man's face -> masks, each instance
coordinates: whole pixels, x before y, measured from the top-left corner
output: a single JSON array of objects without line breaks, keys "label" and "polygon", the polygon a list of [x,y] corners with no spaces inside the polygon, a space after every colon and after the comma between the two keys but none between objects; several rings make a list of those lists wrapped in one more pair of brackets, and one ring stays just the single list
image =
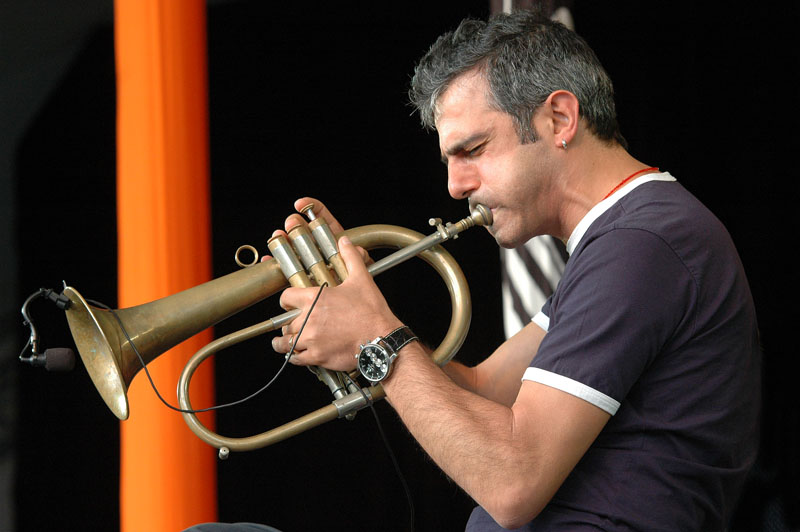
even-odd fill
[{"label": "man's face", "polygon": [[493,223],[489,230],[502,247],[512,247],[522,244],[530,238],[548,231],[548,192],[551,188],[550,179],[552,159],[544,142],[521,144],[511,116],[489,106],[487,99],[490,89],[482,74],[472,70],[455,79],[439,99],[437,108],[436,125],[439,135],[442,158],[448,168],[448,186],[450,195],[457,200],[469,198],[470,204],[481,203],[492,209]]}]

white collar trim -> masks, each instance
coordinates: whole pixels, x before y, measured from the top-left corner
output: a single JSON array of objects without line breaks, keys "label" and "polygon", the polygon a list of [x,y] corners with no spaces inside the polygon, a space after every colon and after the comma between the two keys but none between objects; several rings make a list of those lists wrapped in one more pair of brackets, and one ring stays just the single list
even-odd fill
[{"label": "white collar trim", "polygon": [[623,197],[642,184],[652,181],[676,181],[676,179],[667,172],[648,174],[635,179],[592,207],[576,226],[569,238],[566,245],[567,252],[571,255],[592,223]]}]

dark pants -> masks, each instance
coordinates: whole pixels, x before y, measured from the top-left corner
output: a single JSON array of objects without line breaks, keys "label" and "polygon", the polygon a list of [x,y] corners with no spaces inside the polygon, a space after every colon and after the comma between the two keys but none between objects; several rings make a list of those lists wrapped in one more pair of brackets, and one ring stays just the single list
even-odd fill
[{"label": "dark pants", "polygon": [[281,532],[279,530],[269,526],[253,523],[202,523],[186,529],[182,532]]}]

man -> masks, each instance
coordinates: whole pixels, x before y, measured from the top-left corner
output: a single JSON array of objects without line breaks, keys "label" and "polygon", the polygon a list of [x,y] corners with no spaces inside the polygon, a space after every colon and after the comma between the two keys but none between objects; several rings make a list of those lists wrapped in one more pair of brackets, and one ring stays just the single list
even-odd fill
[{"label": "man", "polygon": [[[514,247],[537,235],[548,234],[564,240],[570,255],[561,283],[536,318],[474,369],[453,362],[440,369],[387,304],[365,268],[361,253],[344,237],[339,246],[351,274],[342,285],[324,290],[301,336],[296,339],[302,319],[295,320],[272,345],[284,354],[297,339],[292,363],[352,371],[359,345],[381,335],[398,352],[382,382],[387,398],[417,440],[441,468],[479,504],[466,527],[471,530],[524,527],[529,530],[724,530],[756,450],[760,363],[755,315],[746,278],[730,237],[716,218],[670,176],[629,156],[617,125],[611,83],[588,45],[565,27],[530,12],[495,17],[488,22],[466,21],[454,32],[442,35],[418,65],[410,93],[424,124],[437,129],[451,196],[490,207],[494,220],[489,230],[501,247]],[[318,290],[289,288],[281,296],[282,307],[308,310]],[[316,212],[338,226],[326,208],[319,203]],[[287,229],[302,221],[295,215],[287,220]],[[312,200],[304,197],[294,205],[299,209]]]}]

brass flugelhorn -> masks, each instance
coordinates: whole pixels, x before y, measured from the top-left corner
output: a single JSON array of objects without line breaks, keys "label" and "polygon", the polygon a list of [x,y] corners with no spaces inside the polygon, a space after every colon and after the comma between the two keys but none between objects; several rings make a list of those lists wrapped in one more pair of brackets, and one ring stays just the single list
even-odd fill
[{"label": "brass flugelhorn", "polygon": [[[276,260],[256,261],[240,270],[156,301],[115,311],[105,310],[91,305],[72,287],[64,287],[63,294],[70,302],[65,311],[72,335],[82,360],[95,386],[108,407],[121,421],[129,418],[127,388],[142,366],[136,351],[147,364],[177,344],[289,286],[289,279],[293,274],[278,258],[283,251],[270,248]],[[353,243],[366,249],[395,248],[399,250],[368,266],[373,276],[416,256],[422,258],[440,274],[449,289],[452,310],[449,328],[443,340],[430,357],[441,366],[453,357],[464,341],[471,318],[471,304],[468,286],[462,271],[452,255],[437,245],[476,225],[489,226],[492,222],[491,210],[477,204],[468,217],[457,222],[444,224],[438,218],[429,221],[437,230],[427,237],[413,230],[391,225],[367,225],[343,231]],[[262,434],[243,438],[228,438],[209,431],[193,413],[182,413],[192,432],[220,451],[220,457],[225,458],[230,450],[243,451],[268,446],[330,420],[351,415],[369,402],[385,397],[381,385],[361,389],[343,384],[338,392],[328,376],[335,399],[332,404]],[[292,321],[300,312],[294,310],[215,340],[200,350],[188,361],[179,380],[178,397],[181,410],[192,410],[188,394],[190,379],[201,362],[221,349],[276,329]],[[323,219],[311,217],[311,233],[326,262],[342,278],[346,276],[336,248],[336,239]],[[318,267],[311,276],[318,278],[331,273],[325,265],[325,274]]]}]

